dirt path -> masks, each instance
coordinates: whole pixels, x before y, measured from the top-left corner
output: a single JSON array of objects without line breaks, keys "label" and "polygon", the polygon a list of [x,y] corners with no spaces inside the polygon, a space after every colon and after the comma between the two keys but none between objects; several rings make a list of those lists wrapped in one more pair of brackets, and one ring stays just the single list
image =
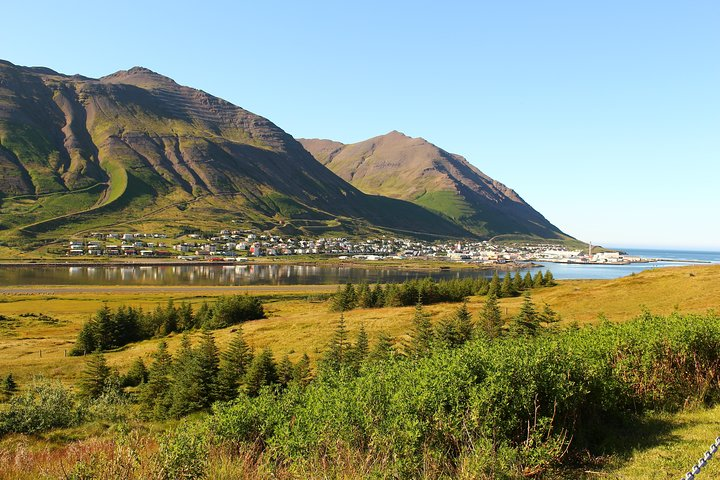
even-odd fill
[{"label": "dirt path", "polygon": [[0,295],[57,295],[80,294],[159,294],[168,293],[191,294],[237,294],[241,293],[262,294],[287,294],[310,293],[331,293],[337,289],[337,285],[255,285],[233,286],[140,286],[33,286],[11,287],[0,287]]}]

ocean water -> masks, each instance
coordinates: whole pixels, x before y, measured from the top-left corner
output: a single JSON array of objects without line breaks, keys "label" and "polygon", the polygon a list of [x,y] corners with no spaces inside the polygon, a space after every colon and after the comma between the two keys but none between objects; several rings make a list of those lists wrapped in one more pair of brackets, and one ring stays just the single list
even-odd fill
[{"label": "ocean water", "polygon": [[661,261],[645,263],[635,263],[627,265],[594,265],[572,264],[542,263],[542,268],[552,271],[554,277],[558,279],[610,279],[622,277],[650,269],[692,265],[715,264],[720,263],[720,252],[706,251],[679,250],[640,249],[617,247],[609,247],[634,256],[638,256],[649,259],[660,259]]},{"label": "ocean water", "polygon": [[715,263],[720,263],[720,252],[714,251],[679,250],[642,249],[615,247],[612,248],[626,252],[631,255],[635,255],[647,258],[656,258],[680,260],[688,260],[701,261]]}]

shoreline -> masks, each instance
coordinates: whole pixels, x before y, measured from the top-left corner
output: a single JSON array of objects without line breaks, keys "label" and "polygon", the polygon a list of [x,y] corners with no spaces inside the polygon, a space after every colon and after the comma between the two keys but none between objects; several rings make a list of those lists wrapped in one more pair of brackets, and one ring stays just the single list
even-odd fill
[{"label": "shoreline", "polygon": [[400,270],[462,270],[466,269],[481,270],[515,270],[542,267],[538,264],[533,262],[496,264],[491,265],[429,260],[410,260],[405,263],[401,260],[383,261],[349,261],[330,258],[311,260],[273,259],[269,261],[259,261],[253,260],[244,262],[195,260],[191,261],[181,260],[161,260],[93,261],[32,261],[0,262],[0,268],[33,268],[90,267],[155,267],[178,266],[311,266],[333,268],[369,268],[373,269],[392,268]]}]

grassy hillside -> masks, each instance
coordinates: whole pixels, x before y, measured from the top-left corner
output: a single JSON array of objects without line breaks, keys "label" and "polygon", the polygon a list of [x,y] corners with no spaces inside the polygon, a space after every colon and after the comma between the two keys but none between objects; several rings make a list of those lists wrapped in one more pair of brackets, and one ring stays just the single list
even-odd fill
[{"label": "grassy hillside", "polygon": [[568,241],[573,239],[562,232],[528,204],[513,190],[484,174],[462,157],[448,152],[420,138],[411,138],[399,132],[392,132],[360,142],[347,145],[328,140],[314,139],[300,139],[301,144],[320,162],[363,192],[407,200],[439,213],[453,220],[457,224],[481,237],[488,238],[505,234]]},{"label": "grassy hillside", "polygon": [[[204,92],[183,86],[157,73],[138,67],[97,79],[64,75],[45,69],[21,67],[0,60],[0,243],[25,251],[67,235],[95,229],[108,230],[131,222],[194,226],[199,218],[207,227],[218,228],[236,220],[260,228],[286,227],[300,234],[312,235],[335,231],[341,233],[366,233],[377,229],[464,238],[473,235],[447,219],[406,201],[363,194],[317,162],[300,144],[270,121]],[[304,225],[308,218],[317,223]]]}]

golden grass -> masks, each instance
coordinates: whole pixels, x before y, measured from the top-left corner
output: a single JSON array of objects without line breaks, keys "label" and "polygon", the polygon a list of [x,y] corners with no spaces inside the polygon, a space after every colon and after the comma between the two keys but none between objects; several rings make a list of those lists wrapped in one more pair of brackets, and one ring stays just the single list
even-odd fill
[{"label": "golden grass", "polygon": [[[327,302],[313,301],[313,295],[335,291],[336,286],[257,286],[249,287],[51,287],[4,289],[15,293],[0,296],[0,314],[11,317],[11,322],[0,322],[0,376],[12,371],[22,387],[35,373],[57,378],[70,385],[76,382],[84,366],[83,358],[64,356],[63,352],[70,349],[81,325],[105,301],[112,308],[122,304],[139,306],[149,309],[170,299],[198,304],[224,294],[247,292],[266,296],[265,306],[268,318],[244,323],[243,328],[248,341],[255,349],[271,346],[277,359],[286,354],[296,361],[304,352],[315,360],[323,352],[334,331],[339,315],[329,311]],[[683,312],[701,312],[720,307],[720,266],[698,266],[655,270],[616,280],[563,281],[557,287],[533,290],[533,298],[538,305],[547,302],[562,315],[564,324],[574,321],[585,323],[596,321],[600,312],[613,320],[623,321],[637,315],[645,306],[655,313],[666,314],[677,308]],[[693,464],[720,432],[720,407],[669,414],[651,415],[632,431],[621,434],[617,440],[617,453],[610,452],[596,467],[576,472],[578,478],[611,478],[615,479],[678,478]],[[37,478],[38,474],[59,474],[58,465],[116,457],[112,431],[93,424],[40,437],[12,436],[0,441],[0,463],[7,461],[13,465],[0,478]],[[382,330],[401,340],[409,329],[414,307],[377,309],[357,309],[344,314],[352,337],[364,324],[372,342]],[[227,478],[226,474],[261,478],[258,463],[215,455],[211,462],[209,478]],[[107,354],[108,362],[124,371],[137,356],[148,360],[160,340],[148,340]],[[435,321],[456,309],[458,304],[440,304],[424,307]],[[514,315],[522,301],[518,298],[500,300],[506,318]],[[702,478],[720,478],[720,458],[714,458],[702,474]],[[214,332],[219,348],[225,348],[236,326]],[[23,313],[42,313],[60,319],[57,324],[42,323],[37,317],[18,317]],[[468,307],[475,316],[482,307],[483,297],[472,297]],[[362,478],[361,470],[348,467],[342,475],[346,478]],[[144,425],[142,437],[151,452],[155,447]],[[167,339],[172,351],[177,348],[181,336],[173,335]],[[140,473],[150,479],[150,470]]]},{"label": "golden grass", "polygon": [[[28,287],[4,288],[5,294],[0,297],[0,314],[12,317],[13,322],[0,322],[0,376],[11,371],[21,384],[38,374],[60,379],[69,384],[75,383],[85,364],[82,358],[65,356],[83,323],[105,302],[113,309],[121,304],[139,306],[147,310],[170,299],[189,302],[196,306],[220,295],[246,292],[269,296],[265,306],[269,318],[245,323],[243,329],[249,344],[258,350],[269,345],[278,360],[286,354],[295,361],[305,352],[314,360],[321,355],[333,333],[340,314],[329,311],[327,302],[312,301],[313,295],[335,291],[335,286],[317,285],[313,286],[190,287]],[[594,322],[602,313],[612,320],[621,321],[637,316],[645,306],[654,313],[667,314],[677,308],[683,312],[701,312],[720,307],[720,266],[696,266],[690,267],[658,269],[615,280],[585,280],[565,281],[556,287],[533,290],[533,298],[538,307],[546,302],[562,316],[563,324]],[[376,309],[357,309],[344,314],[352,338],[364,324],[372,342],[382,330],[400,341],[410,328],[413,307]],[[138,356],[148,360],[160,340],[150,340],[137,343],[107,354],[108,363],[123,370]],[[438,304],[425,307],[435,321],[457,309],[458,304]],[[509,319],[518,311],[522,298],[500,300],[504,315]],[[57,325],[49,325],[32,318],[19,318],[22,313],[46,314],[61,320]],[[214,332],[220,349],[228,343],[236,326]],[[468,307],[474,316],[481,309],[484,297],[471,297]],[[179,334],[167,338],[171,351],[179,344]]]}]

